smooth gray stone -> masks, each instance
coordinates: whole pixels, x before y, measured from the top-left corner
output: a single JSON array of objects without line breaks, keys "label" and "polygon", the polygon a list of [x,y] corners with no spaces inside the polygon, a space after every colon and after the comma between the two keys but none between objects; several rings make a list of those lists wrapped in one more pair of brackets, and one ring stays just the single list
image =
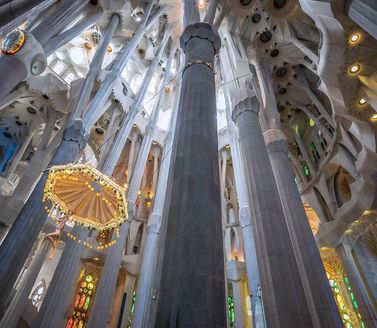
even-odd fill
[{"label": "smooth gray stone", "polygon": [[[158,299],[155,327],[226,327],[225,302],[224,263],[222,239],[221,208],[218,164],[216,107],[214,73],[205,63],[213,64],[214,56],[220,45],[220,41],[209,24],[197,23],[187,27],[181,39],[186,56],[186,63],[195,63],[184,70],[174,146],[172,156],[174,165],[171,172],[172,176],[169,183],[172,183],[171,198],[167,216],[167,227],[164,254]],[[196,63],[200,60],[204,63]]]}]

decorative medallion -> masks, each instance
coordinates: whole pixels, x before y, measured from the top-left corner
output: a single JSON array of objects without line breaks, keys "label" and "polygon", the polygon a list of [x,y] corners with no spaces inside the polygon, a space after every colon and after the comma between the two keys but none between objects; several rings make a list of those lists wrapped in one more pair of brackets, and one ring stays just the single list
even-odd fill
[{"label": "decorative medallion", "polygon": [[25,42],[25,33],[21,30],[17,29],[9,33],[4,40],[2,44],[1,50],[3,54],[8,55],[12,55],[16,53],[21,49]]}]

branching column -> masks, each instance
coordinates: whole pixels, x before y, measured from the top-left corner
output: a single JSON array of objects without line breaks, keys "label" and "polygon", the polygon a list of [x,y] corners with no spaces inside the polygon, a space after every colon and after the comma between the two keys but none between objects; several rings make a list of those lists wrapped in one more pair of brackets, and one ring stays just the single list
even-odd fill
[{"label": "branching column", "polygon": [[[21,270],[45,222],[47,216],[42,199],[46,180],[49,172],[45,171],[18,216],[0,247],[0,291],[0,308],[4,305],[15,282],[17,277]],[[82,150],[86,144],[87,140],[87,135],[85,129],[83,129],[81,120],[75,120],[72,124],[68,126],[64,133],[63,139],[49,166],[68,164],[74,162],[80,150]]]},{"label": "branching column", "polygon": [[186,63],[182,79],[182,88],[172,157],[173,163],[171,174],[172,189],[170,199],[170,208],[168,208],[166,237],[160,284],[155,327],[226,327],[225,302],[224,261],[222,239],[221,208],[218,161],[215,86],[213,66],[214,58],[220,47],[220,39],[209,24],[197,23],[187,26],[181,38],[181,44],[186,56]]},{"label": "branching column", "polygon": [[[131,322],[132,328],[145,327],[148,319],[148,303],[152,295],[152,280],[156,262],[158,249],[157,249],[160,236],[160,232],[165,201],[165,197],[168,183],[168,179],[171,162],[171,158],[173,142],[173,132],[175,128],[179,98],[175,96],[175,100],[173,114],[170,130],[166,140],[161,161],[160,172],[154,201],[152,214],[150,216],[148,222],[148,230],[146,240],[138,282],[136,302],[134,315]],[[179,95],[180,89],[180,81],[176,91],[176,95]]]},{"label": "branching column", "polygon": [[262,291],[264,296],[263,300],[267,327],[298,327],[313,327],[310,316],[293,251],[280,200],[258,118],[259,104],[254,92],[250,90],[241,90],[235,95],[233,112],[232,117],[235,122],[239,132],[240,145],[246,178],[248,184],[253,224],[256,230],[255,235],[256,248],[259,266]]},{"label": "branching column", "polygon": [[327,327],[329,328],[342,327],[341,319],[323,267],[322,261],[303,206],[294,178],[294,174],[291,168],[288,157],[288,143],[284,134],[279,129],[270,129],[265,132],[264,136],[277,186],[296,258],[313,320],[320,327]]},{"label": "branching column", "polygon": [[[155,106],[144,138],[142,144],[135,169],[133,173],[128,193],[128,211],[129,218],[120,228],[120,237],[116,244],[109,249],[96,293],[96,296],[92,307],[92,311],[88,323],[88,328],[101,328],[106,325],[112,304],[116,286],[116,283],[123,254],[126,238],[128,234],[129,227],[134,216],[135,208],[138,192],[147,160],[152,141],[153,134],[157,120],[160,107]],[[104,165],[106,174],[111,174],[115,167],[117,161],[113,158],[118,158],[123,147],[118,151],[116,147],[111,150],[109,158]],[[167,67],[167,75],[170,71],[170,67]],[[123,142],[123,146],[125,142],[127,138]]]},{"label": "branching column", "polygon": [[[80,244],[75,240],[68,238],[63,252],[56,268],[45,297],[44,298],[42,305],[35,320],[32,325],[33,328],[50,328],[52,321],[56,327],[63,327],[67,318],[66,317],[66,312],[73,298],[75,287],[80,270],[81,264],[80,260],[85,246],[81,242]],[[76,239],[86,240],[89,230],[76,225],[72,233],[78,238]]]},{"label": "branching column", "polygon": [[23,312],[24,307],[43,264],[48,252],[51,248],[51,243],[49,240],[45,239],[45,235],[42,236],[43,239],[36,252],[34,256],[30,265],[22,276],[21,281],[16,293],[7,309],[5,314],[0,323],[0,326],[5,327],[16,327],[18,323],[20,317]]}]

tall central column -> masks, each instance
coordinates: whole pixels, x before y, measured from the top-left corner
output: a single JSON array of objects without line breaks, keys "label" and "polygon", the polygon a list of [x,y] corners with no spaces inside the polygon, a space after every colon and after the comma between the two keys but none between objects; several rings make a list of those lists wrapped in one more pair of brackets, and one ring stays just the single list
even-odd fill
[{"label": "tall central column", "polygon": [[220,46],[220,39],[208,23],[196,23],[186,27],[181,38],[181,44],[186,56],[186,65],[183,71],[181,96],[172,156],[171,183],[170,207],[167,211],[167,229],[156,316],[155,327],[226,327],[224,277],[224,264],[222,240],[220,189],[219,181],[217,139],[215,83],[213,67],[214,57]]}]

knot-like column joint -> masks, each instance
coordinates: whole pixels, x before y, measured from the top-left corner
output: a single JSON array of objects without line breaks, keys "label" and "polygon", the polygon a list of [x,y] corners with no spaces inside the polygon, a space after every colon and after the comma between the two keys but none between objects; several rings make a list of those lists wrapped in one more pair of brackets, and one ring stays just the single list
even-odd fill
[{"label": "knot-like column joint", "polygon": [[212,26],[206,23],[200,22],[190,25],[188,25],[184,31],[180,39],[181,48],[186,52],[186,47],[190,40],[194,38],[198,38],[207,40],[212,43],[215,55],[217,54],[220,48],[221,44],[221,40],[218,34],[213,30]]},{"label": "knot-like column joint", "polygon": [[47,59],[44,53],[42,46],[35,38],[33,34],[27,31],[19,30],[14,30],[7,35],[5,40],[3,44],[2,51],[3,55],[15,58],[19,60],[25,68],[27,72],[27,76],[24,78],[28,78],[34,75],[38,75],[42,74],[47,66]]},{"label": "knot-like column joint", "polygon": [[88,134],[83,125],[83,121],[80,119],[76,119],[64,130],[63,140],[76,142],[78,145],[80,150],[84,149],[87,143],[89,135]]},{"label": "knot-like column joint", "polygon": [[236,122],[239,116],[244,113],[248,111],[257,114],[259,113],[260,107],[259,102],[253,89],[244,89],[239,91],[233,96],[232,102],[233,106],[232,119],[235,123]]},{"label": "knot-like column joint", "polygon": [[288,144],[287,139],[285,135],[281,130],[277,129],[269,129],[263,133],[266,145],[269,152],[276,152],[278,151],[288,153]]}]

